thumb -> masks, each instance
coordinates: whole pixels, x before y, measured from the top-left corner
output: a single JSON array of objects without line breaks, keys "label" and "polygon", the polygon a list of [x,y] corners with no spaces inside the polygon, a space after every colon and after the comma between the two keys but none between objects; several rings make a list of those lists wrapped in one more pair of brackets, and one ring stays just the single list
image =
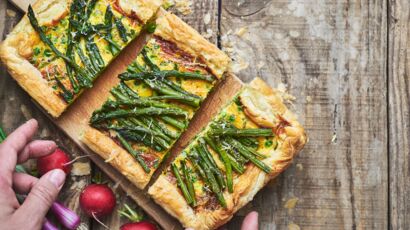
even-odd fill
[{"label": "thumb", "polygon": [[41,177],[37,183],[33,187],[28,195],[26,199],[21,206],[16,212],[17,215],[21,215],[33,222],[38,223],[43,223],[44,218],[52,204],[57,197],[59,192],[63,185],[65,180],[65,174],[63,170],[59,169],[55,169],[50,171]]},{"label": "thumb", "polygon": [[242,224],[241,229],[242,230],[258,230],[258,213],[254,211],[252,211],[246,216]]}]

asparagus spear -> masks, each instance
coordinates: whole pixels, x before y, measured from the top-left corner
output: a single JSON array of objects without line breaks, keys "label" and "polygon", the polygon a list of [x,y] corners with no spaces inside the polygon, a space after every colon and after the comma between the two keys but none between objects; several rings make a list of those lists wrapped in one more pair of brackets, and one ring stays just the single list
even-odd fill
[{"label": "asparagus spear", "polygon": [[129,143],[118,133],[117,132],[117,136],[122,145],[123,145],[130,154],[134,156],[146,173],[149,173],[150,171],[149,167],[146,165],[145,161],[141,158],[140,153],[133,149]]},{"label": "asparagus spear", "polygon": [[232,169],[232,165],[227,153],[224,149],[219,141],[216,141],[216,142],[212,140],[207,136],[206,136],[202,139],[209,145],[213,148],[213,150],[218,153],[221,158],[223,163],[224,163],[225,168],[226,176],[228,190],[231,194],[233,191],[233,180]]},{"label": "asparagus spear", "polygon": [[247,136],[245,137],[252,136],[257,136],[257,137],[261,136],[265,137],[266,136],[273,136],[273,132],[272,129],[243,129],[231,128],[213,127],[211,131],[213,135],[220,136],[231,136],[240,137]]},{"label": "asparagus spear", "polygon": [[187,116],[187,112],[181,112],[180,110],[161,108],[157,108],[153,107],[151,108],[145,108],[128,110],[126,109],[117,109],[119,110],[105,112],[105,111],[94,113],[91,119],[91,123],[97,123],[106,120],[116,118],[127,117],[131,116],[152,115],[166,115],[183,116]]},{"label": "asparagus spear", "polygon": [[177,120],[172,117],[166,116],[161,116],[160,118],[165,122],[181,130],[185,129],[186,127],[186,125],[182,122]]},{"label": "asparagus spear", "polygon": [[98,70],[91,64],[90,60],[83,52],[80,46],[81,45],[77,45],[76,47],[77,53],[80,58],[80,59],[86,69],[87,68],[93,75],[97,74]]},{"label": "asparagus spear", "polygon": [[126,28],[124,26],[121,21],[121,19],[117,18],[116,20],[115,18],[115,23],[120,36],[123,42],[126,43],[128,40],[126,32]]},{"label": "asparagus spear", "polygon": [[[113,18],[113,15],[110,4],[109,6],[107,6],[104,18],[105,18],[105,25],[109,26],[106,30],[106,38],[110,39],[110,41],[112,37],[111,32],[111,26]],[[114,46],[110,44],[109,45],[109,49],[113,56],[117,54],[119,50]]]},{"label": "asparagus spear", "polygon": [[228,143],[235,147],[234,148],[238,150],[239,153],[258,167],[266,173],[270,173],[271,172],[271,168],[267,165],[258,159],[256,157],[251,151],[242,145],[238,142],[231,138],[227,138]]},{"label": "asparagus spear", "polygon": [[138,79],[152,77],[164,78],[169,77],[183,78],[192,79],[197,79],[212,82],[214,81],[214,77],[211,75],[206,75],[197,73],[189,72],[183,72],[175,70],[161,70],[163,71],[149,72],[146,71],[142,72],[138,72],[133,74],[128,77]]},{"label": "asparagus spear", "polygon": [[125,82],[121,81],[119,87],[120,87],[125,91],[128,96],[135,99],[139,98],[139,97],[138,93],[131,89]]},{"label": "asparagus spear", "polygon": [[62,93],[59,94],[64,98],[64,100],[68,103],[69,103],[73,100],[73,96],[72,92],[68,90],[60,80],[56,74],[54,78],[59,88],[61,88],[62,92]]},{"label": "asparagus spear", "polygon": [[[67,45],[66,56],[68,57],[75,62],[73,52],[74,45],[73,38],[72,34],[73,30],[72,26],[70,21],[73,19],[74,14],[71,14],[70,17],[67,33]],[[71,85],[72,85],[75,94],[79,92],[79,86],[76,80],[73,75],[73,71],[69,64],[65,62],[68,77],[69,77]],[[70,11],[74,10],[73,9],[73,4],[70,8]]]},{"label": "asparagus spear", "polygon": [[88,36],[86,40],[86,44],[85,46],[89,57],[91,57],[90,60],[94,67],[97,71],[98,72],[105,66],[104,61],[101,55],[98,47],[95,43],[94,40],[94,36]]},{"label": "asparagus spear", "polygon": [[115,87],[111,89],[110,92],[116,99],[117,100],[128,100],[129,98],[128,96],[121,92],[121,90],[117,87]]},{"label": "asparagus spear", "polygon": [[181,160],[180,162],[182,171],[185,178],[186,183],[188,191],[192,199],[192,206],[196,206],[195,192],[193,184],[193,180],[192,176],[190,172],[188,172],[188,167],[186,164],[185,160]]},{"label": "asparagus spear", "polygon": [[230,137],[226,137],[227,141],[237,149],[239,150],[237,151],[243,151],[256,156],[262,158],[266,158],[266,156],[261,154],[260,153],[249,148],[245,146],[241,143],[235,139]]},{"label": "asparagus spear", "polygon": [[197,153],[195,149],[192,149],[190,154],[187,154],[185,153],[187,157],[196,171],[197,171],[206,184],[208,184],[209,183],[204,170],[199,166],[198,162],[198,158],[199,158]]},{"label": "asparagus spear", "polygon": [[[245,169],[243,165],[238,162],[237,161],[231,154],[227,154],[227,155],[229,159],[233,170],[235,170],[237,173],[242,174],[244,173]],[[229,190],[229,187],[228,188]]]},{"label": "asparagus spear", "polygon": [[251,137],[240,137],[236,138],[236,139],[245,146],[253,150],[256,150],[257,149],[259,145],[259,141],[255,138]]},{"label": "asparagus spear", "polygon": [[198,152],[195,148],[191,150],[190,154],[186,155],[194,167],[200,174],[205,183],[206,184],[210,187],[212,191],[216,196],[221,206],[226,207],[226,202],[225,200],[222,192],[212,172],[208,166],[205,162],[201,160],[198,154]]},{"label": "asparagus spear", "polygon": [[92,85],[91,81],[92,77],[85,71],[69,58],[63,54],[59,51],[45,34],[43,30],[39,25],[32,8],[30,4],[29,6],[27,15],[31,24],[35,31],[39,34],[40,38],[43,42],[49,46],[49,47],[56,55],[57,56],[61,58],[73,68],[76,72],[84,77],[84,86],[87,87],[91,87]]},{"label": "asparagus spear", "polygon": [[157,143],[155,141],[152,137],[153,136],[145,135],[140,133],[129,131],[123,130],[119,130],[121,131],[118,131],[124,138],[132,141],[139,142],[155,150],[156,151],[160,152],[164,150],[164,148]]},{"label": "asparagus spear", "polygon": [[156,71],[156,72],[160,71],[159,67],[155,64],[152,61],[148,56],[146,48],[144,46],[144,49],[142,49],[141,53],[143,56],[145,63],[149,66],[152,71]]},{"label": "asparagus spear", "polygon": [[[126,127],[118,127],[127,130],[144,133],[153,136],[156,141],[157,142],[161,142],[165,141],[167,146],[169,147],[170,142],[172,141],[170,138],[160,131],[152,127],[148,126],[138,119],[134,118],[129,118],[129,122],[125,120],[122,119],[120,120],[126,123]],[[157,140],[157,138],[159,138],[162,140]],[[138,125],[137,127],[134,125]]]},{"label": "asparagus spear", "polygon": [[136,118],[130,118],[126,119],[121,119],[117,120],[119,124],[112,124],[106,127],[109,129],[113,129],[119,131],[131,133],[138,134],[138,136],[142,136],[142,138],[151,140],[151,142],[157,144],[161,149],[168,148],[171,141],[166,135],[153,129],[151,129],[138,119]]},{"label": "asparagus spear", "polygon": [[153,100],[141,98],[137,98],[139,99],[127,99],[125,100],[123,99],[115,101],[109,100],[103,105],[103,107],[113,109],[119,108],[121,106],[126,106],[131,108],[138,107],[151,107],[160,108],[175,109],[173,110],[178,111],[181,113],[186,113],[186,111],[177,106],[171,104],[160,102]]},{"label": "asparagus spear", "polygon": [[178,136],[177,134],[169,130],[166,126],[162,124],[157,120],[153,118],[149,117],[141,117],[141,121],[147,126],[154,129],[155,131],[159,133],[163,133],[164,137],[168,137],[169,142],[170,141],[177,138]]},{"label": "asparagus spear", "polygon": [[158,92],[165,95],[172,96],[174,100],[178,100],[186,104],[197,107],[203,99],[193,94],[187,92],[178,86],[174,83],[170,81],[165,79],[152,77],[150,78],[140,77],[142,76],[138,74],[134,74],[126,72],[119,75],[120,80],[130,80],[137,79],[141,80],[146,83],[149,87]]},{"label": "asparagus spear", "polygon": [[210,187],[213,192],[216,196],[220,204],[222,205],[225,209],[227,205],[220,187],[219,186],[211,170],[206,163],[202,161],[198,161],[199,165],[205,172],[205,174],[209,182]]},{"label": "asparagus spear", "polygon": [[178,185],[180,188],[188,204],[191,205],[193,203],[193,199],[190,194],[187,188],[187,187],[181,177],[179,170],[175,164],[176,163],[172,163],[171,166],[172,171],[175,176],[177,180]]},{"label": "asparagus spear", "polygon": [[86,14],[84,18],[84,21],[87,21],[89,18],[98,0],[90,0],[87,5],[87,9]]},{"label": "asparagus spear", "polygon": [[214,174],[215,177],[221,189],[224,189],[225,187],[225,181],[223,176],[213,159],[209,152],[207,151],[203,145],[199,144],[197,147],[197,152],[198,152],[200,157],[202,160],[209,168]]}]

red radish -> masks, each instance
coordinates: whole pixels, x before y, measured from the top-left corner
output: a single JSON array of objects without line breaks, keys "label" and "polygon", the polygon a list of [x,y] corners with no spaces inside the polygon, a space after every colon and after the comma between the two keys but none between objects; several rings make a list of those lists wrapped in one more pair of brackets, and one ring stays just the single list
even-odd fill
[{"label": "red radish", "polygon": [[106,185],[102,184],[91,184],[84,189],[80,195],[79,199],[80,205],[86,214],[92,217],[96,218],[100,218],[109,215],[113,210],[116,204],[116,199],[114,194],[110,188]]},{"label": "red radish", "polygon": [[49,171],[53,170],[54,169],[61,169],[67,174],[69,174],[71,170],[71,165],[69,164],[70,160],[69,156],[62,150],[58,148],[53,152],[53,153],[43,157],[37,159],[37,168],[40,175],[43,175]]},{"label": "red radish", "polygon": [[121,230],[157,230],[157,227],[153,224],[147,221],[143,221],[139,222],[133,223],[128,223],[121,226],[120,229]]}]

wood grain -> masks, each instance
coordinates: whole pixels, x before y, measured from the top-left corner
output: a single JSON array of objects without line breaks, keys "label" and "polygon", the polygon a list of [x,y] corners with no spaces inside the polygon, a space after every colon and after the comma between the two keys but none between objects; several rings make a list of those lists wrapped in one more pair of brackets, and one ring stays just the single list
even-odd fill
[{"label": "wood grain", "polygon": [[[248,81],[255,76],[261,76],[273,86],[284,83],[297,100],[289,107],[300,114],[299,118],[306,127],[310,141],[292,166],[256,196],[255,200],[243,208],[225,228],[238,230],[243,216],[252,210],[260,211],[260,229],[283,229],[297,225],[304,229],[410,229],[409,171],[410,137],[410,61],[409,57],[410,43],[410,8],[408,0],[363,0],[359,1],[337,0],[253,0],[221,0],[219,9],[217,0],[193,1],[193,13],[185,16],[178,14],[192,26],[204,34],[211,34],[210,40],[215,43],[219,41],[222,46],[236,61],[236,69],[245,68],[238,73],[242,80]],[[39,138],[51,138],[75,154],[82,154],[81,150],[44,115],[1,67],[0,72],[0,121],[9,133],[28,118],[35,117],[40,123]],[[22,17],[17,8],[4,0],[0,0],[0,34],[3,38]],[[78,211],[77,192],[69,191],[74,181],[68,181],[59,199]],[[104,221],[113,229],[117,229],[123,221],[116,213]],[[89,229],[101,229],[98,225],[82,215],[82,221]],[[285,208],[285,203],[292,198],[298,198],[295,208]],[[129,200],[118,190],[120,197],[118,207]],[[145,199],[145,195],[132,191],[128,191],[139,199]],[[75,178],[89,184],[90,176]],[[206,25],[203,20],[209,14],[210,22]]]},{"label": "wood grain", "polygon": [[[246,5],[248,1],[223,0],[222,5],[221,28],[221,43],[223,48],[231,53],[236,62],[236,68],[244,68],[239,74],[240,78],[246,81],[256,76],[260,76],[274,86],[281,82],[286,84],[291,93],[296,97],[293,108],[306,128],[310,141],[295,162],[298,166],[291,167],[274,182],[258,194],[251,204],[241,214],[251,210],[259,210],[261,229],[284,229],[293,223],[305,229],[386,229],[388,222],[387,134],[386,79],[387,22],[386,18],[387,6],[385,1],[348,1],[344,0],[324,1],[299,0],[279,1],[252,1],[252,9],[241,8],[241,4]],[[295,208],[284,209],[285,201],[295,197],[299,199]],[[228,225],[228,229],[238,229],[242,219],[239,215]]]},{"label": "wood grain", "polygon": [[388,72],[389,77],[387,82],[388,86],[389,134],[389,181],[390,189],[389,194],[390,216],[390,229],[410,229],[410,186],[409,182],[410,174],[410,2],[406,0],[389,0],[389,13],[388,17],[389,23],[389,41]]}]

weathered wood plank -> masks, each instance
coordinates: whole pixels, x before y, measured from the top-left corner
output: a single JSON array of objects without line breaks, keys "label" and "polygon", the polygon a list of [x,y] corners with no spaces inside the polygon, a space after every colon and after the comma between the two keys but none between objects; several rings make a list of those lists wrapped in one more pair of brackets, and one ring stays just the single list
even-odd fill
[{"label": "weathered wood plank", "polygon": [[169,10],[177,15],[207,38],[207,39],[215,44],[217,43],[218,21],[218,0],[205,0],[197,1],[193,0],[191,7],[191,13],[184,15],[183,13],[179,12],[176,6],[170,8]]},{"label": "weathered wood plank", "polygon": [[[245,81],[259,75],[274,86],[281,82],[285,83],[296,98],[293,108],[305,125],[310,141],[293,165],[274,182],[258,194],[254,200],[240,215],[251,209],[259,211],[261,229],[283,229],[294,223],[305,229],[387,229],[388,201],[387,155],[386,64],[385,66],[387,25],[386,16],[386,1],[308,0],[270,1],[243,1],[223,0],[222,5],[222,18],[221,23],[222,47],[232,54],[236,62],[235,68],[245,68],[238,75]],[[284,209],[285,201],[297,196],[298,200],[295,208]],[[232,229],[239,229],[241,218],[239,214],[228,226]],[[253,8],[243,8],[251,2]]]},{"label": "weathered wood plank", "polygon": [[410,177],[410,82],[410,2],[407,0],[389,0],[389,34],[388,79],[389,95],[388,93],[389,115],[389,178],[390,189],[389,193],[390,209],[390,229],[410,229],[410,187],[409,183]]}]

